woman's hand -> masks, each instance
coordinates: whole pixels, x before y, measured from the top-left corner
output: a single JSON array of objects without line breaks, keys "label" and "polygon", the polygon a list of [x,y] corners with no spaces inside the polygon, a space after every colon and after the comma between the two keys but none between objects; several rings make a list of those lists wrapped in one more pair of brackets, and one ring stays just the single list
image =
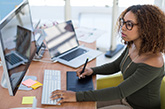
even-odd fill
[{"label": "woman's hand", "polygon": [[59,105],[59,103],[70,102],[76,102],[76,93],[72,91],[60,90],[56,90],[52,92],[51,100],[52,98],[52,100],[61,98],[62,99],[57,102]]},{"label": "woman's hand", "polygon": [[76,71],[78,77],[81,78],[85,78],[85,76],[89,76],[92,75],[93,71],[91,68],[85,68],[84,72],[81,74],[81,72],[83,68],[81,68]]}]

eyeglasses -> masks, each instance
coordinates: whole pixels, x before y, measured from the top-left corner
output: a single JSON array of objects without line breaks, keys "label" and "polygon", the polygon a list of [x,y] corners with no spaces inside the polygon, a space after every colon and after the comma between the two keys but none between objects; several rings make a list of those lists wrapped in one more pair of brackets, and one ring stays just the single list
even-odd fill
[{"label": "eyeglasses", "polygon": [[131,31],[134,25],[138,25],[138,23],[136,24],[132,23],[134,22],[128,21],[125,22],[123,18],[120,18],[119,21],[120,28],[121,27],[125,26],[123,25],[126,24],[126,29],[130,31],[130,29]]}]

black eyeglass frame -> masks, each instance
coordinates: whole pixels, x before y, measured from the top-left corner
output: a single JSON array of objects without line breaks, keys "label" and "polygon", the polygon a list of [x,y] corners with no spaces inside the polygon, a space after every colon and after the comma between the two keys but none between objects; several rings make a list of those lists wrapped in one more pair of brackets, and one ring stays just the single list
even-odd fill
[{"label": "black eyeglass frame", "polygon": [[[126,25],[126,29],[130,31],[133,29],[134,25],[138,25],[138,23],[136,24],[129,20],[128,21],[124,21],[124,19],[122,18],[119,19],[119,24],[121,28],[125,25],[124,24],[126,24],[125,27]],[[130,25],[130,26],[129,27],[129,25]]]}]

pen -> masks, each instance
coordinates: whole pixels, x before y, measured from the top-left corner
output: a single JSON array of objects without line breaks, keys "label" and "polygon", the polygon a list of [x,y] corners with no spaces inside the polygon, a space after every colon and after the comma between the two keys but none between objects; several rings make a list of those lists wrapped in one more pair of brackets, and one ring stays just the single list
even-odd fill
[{"label": "pen", "polygon": [[83,73],[85,69],[88,62],[88,59],[90,58],[87,58],[83,68],[81,72],[79,73],[82,74]]}]

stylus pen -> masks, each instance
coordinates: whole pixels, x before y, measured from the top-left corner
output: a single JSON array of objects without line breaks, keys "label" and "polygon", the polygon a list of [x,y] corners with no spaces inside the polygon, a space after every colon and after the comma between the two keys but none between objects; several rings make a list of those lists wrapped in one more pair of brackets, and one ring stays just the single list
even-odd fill
[{"label": "stylus pen", "polygon": [[85,69],[88,62],[88,58],[87,58],[83,68],[81,72],[79,73],[82,74],[83,73]]}]

